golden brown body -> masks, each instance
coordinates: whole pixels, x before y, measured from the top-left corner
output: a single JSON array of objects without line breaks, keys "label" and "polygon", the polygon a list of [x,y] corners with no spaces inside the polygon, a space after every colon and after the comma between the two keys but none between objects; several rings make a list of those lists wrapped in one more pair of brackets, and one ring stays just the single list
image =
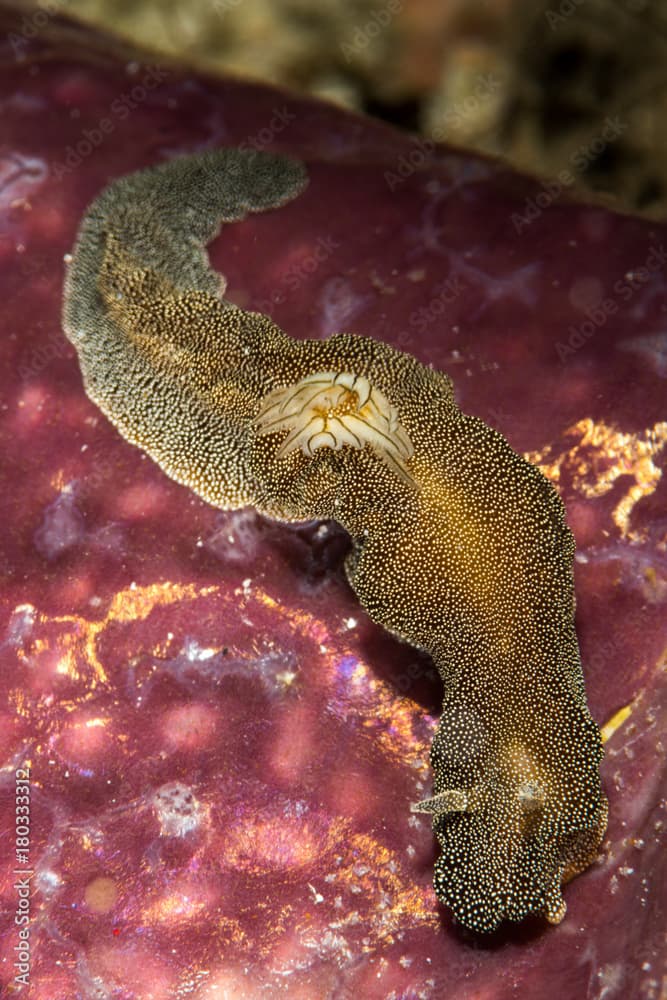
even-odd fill
[{"label": "golden brown body", "polygon": [[142,447],[172,476],[221,508],[251,505],[284,521],[333,517],[349,531],[355,544],[347,568],[352,586],[373,619],[431,654],[445,682],[443,713],[431,752],[436,794],[421,808],[434,814],[434,828],[443,850],[434,873],[437,894],[465,925],[482,932],[537,911],[556,923],[565,913],[560,884],[593,860],[606,825],[606,802],[599,782],[600,734],[588,712],[574,626],[572,564],[574,546],[558,494],[537,469],[513,452],[502,436],[456,407],[448,378],[381,342],[341,334],[324,341],[292,341],[265,316],[236,309],[222,298],[223,286],[198,249],[216,233],[218,222],[284,203],[304,186],[305,174],[294,161],[232,150],[181,160],[116,182],[91,206],[84,220],[67,281],[64,326],[79,354],[88,392],[127,438]]}]

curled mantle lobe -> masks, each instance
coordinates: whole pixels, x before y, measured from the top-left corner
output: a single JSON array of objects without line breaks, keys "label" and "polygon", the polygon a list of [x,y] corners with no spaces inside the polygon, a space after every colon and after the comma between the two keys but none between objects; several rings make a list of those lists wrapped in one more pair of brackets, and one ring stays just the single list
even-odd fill
[{"label": "curled mantle lobe", "polygon": [[374,621],[431,653],[445,684],[443,712],[433,744],[434,796],[415,808],[430,813],[441,849],[433,878],[438,897],[471,929],[490,932],[504,918],[517,921],[535,911],[558,923],[566,912],[560,885],[593,861],[606,826],[606,803],[600,784],[601,736],[587,709],[573,617],[572,539],[558,494],[538,470],[515,453],[501,435],[456,407],[448,377],[383,343],[342,333],[324,341],[293,341],[265,316],[237,309],[223,298],[224,280],[209,268],[204,248],[222,222],[281,205],[296,196],[307,183],[303,165],[287,158],[231,149],[180,159],[118,180],[97,197],[83,219],[65,284],[64,328],[78,352],[87,392],[125,436],[153,456],[170,476],[226,510],[249,504],[283,521],[333,517],[350,532],[354,545],[346,567],[351,584]]}]

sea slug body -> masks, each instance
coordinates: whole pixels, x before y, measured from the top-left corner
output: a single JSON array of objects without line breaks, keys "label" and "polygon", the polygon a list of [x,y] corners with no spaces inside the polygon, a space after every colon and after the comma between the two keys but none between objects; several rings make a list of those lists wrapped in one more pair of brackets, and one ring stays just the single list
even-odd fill
[{"label": "sea slug body", "polygon": [[65,283],[64,329],[78,352],[87,392],[127,439],[143,448],[174,478],[221,508],[253,505],[267,515],[288,521],[333,517],[349,531],[354,545],[346,566],[351,585],[373,620],[431,654],[445,685],[443,711],[431,752],[435,794],[414,808],[429,813],[441,848],[433,879],[438,896],[465,926],[481,932],[537,912],[556,924],[566,913],[561,884],[593,862],[606,827],[607,808],[598,773],[602,753],[599,729],[588,712],[574,624],[573,541],[558,494],[541,473],[513,451],[501,435],[457,407],[448,377],[380,341],[341,333],[324,341],[291,339],[265,316],[239,309],[224,299],[224,279],[209,268],[204,248],[221,223],[284,204],[299,194],[308,180],[303,165],[287,157],[230,149],[175,160],[114,182],[90,206],[82,222]]}]

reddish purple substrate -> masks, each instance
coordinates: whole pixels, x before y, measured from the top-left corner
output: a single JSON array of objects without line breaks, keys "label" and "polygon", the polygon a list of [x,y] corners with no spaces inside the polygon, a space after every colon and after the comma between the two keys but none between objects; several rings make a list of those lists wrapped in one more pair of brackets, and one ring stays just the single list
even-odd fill
[{"label": "reddish purple substrate", "polygon": [[[0,14],[0,256],[2,411],[1,681],[2,813],[0,980],[13,988],[23,902],[16,871],[30,871],[30,996],[42,1000],[90,996],[131,998],[288,996],[292,998],[480,997],[657,998],[664,987],[664,750],[661,743],[667,705],[662,667],[667,640],[667,510],[665,395],[667,229],[585,206],[551,202],[539,186],[473,157],[441,150],[425,165],[420,147],[378,124],[262,87],[207,79],[176,68],[146,66],[113,50],[104,38],[50,19],[43,28],[7,13]],[[460,405],[502,430],[517,450],[536,453],[561,490],[577,540],[578,625],[591,710],[601,724],[629,705],[609,743],[602,771],[611,806],[605,857],[566,889],[568,916],[553,930],[535,920],[482,940],[460,934],[430,888],[435,845],[427,818],[410,816],[409,803],[430,791],[427,755],[442,692],[428,660],[371,625],[343,579],[344,535],[329,526],[281,527],[247,512],[219,513],[176,485],[118,435],[85,396],[75,356],[59,329],[62,265],[87,202],[112,178],[179,153],[245,142],[305,158],[312,184],[294,204],[227,228],[212,249],[213,263],[228,275],[230,299],[267,312],[292,336],[322,336],[341,330],[380,337],[451,373]],[[31,762],[29,866],[15,856],[15,771]]]}]

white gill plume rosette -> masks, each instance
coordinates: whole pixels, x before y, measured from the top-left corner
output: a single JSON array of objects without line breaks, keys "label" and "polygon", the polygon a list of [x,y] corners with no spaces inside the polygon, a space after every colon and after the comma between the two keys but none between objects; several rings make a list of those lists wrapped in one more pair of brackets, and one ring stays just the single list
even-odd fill
[{"label": "white gill plume rosette", "polygon": [[326,447],[337,450],[347,446],[361,450],[366,444],[394,473],[414,487],[415,483],[406,465],[414,452],[412,442],[399,420],[397,411],[387,398],[363,376],[345,372],[316,372],[295,384],[274,389],[263,399],[255,422],[260,436],[288,429],[288,434],[275,454],[280,459],[299,447],[306,456],[312,456],[318,448]]}]

